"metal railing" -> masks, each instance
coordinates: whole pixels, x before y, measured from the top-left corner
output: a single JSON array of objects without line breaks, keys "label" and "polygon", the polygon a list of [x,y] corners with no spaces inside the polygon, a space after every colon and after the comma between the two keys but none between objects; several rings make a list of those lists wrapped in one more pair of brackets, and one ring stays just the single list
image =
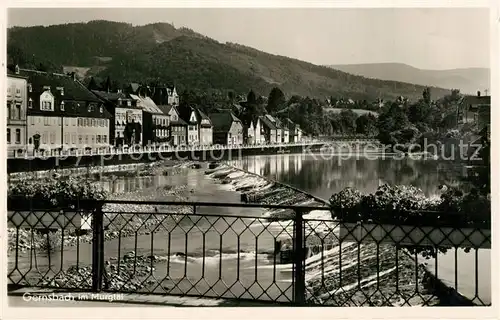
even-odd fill
[{"label": "metal railing", "polygon": [[[58,148],[47,150],[36,150],[25,148],[21,148],[8,151],[8,158],[31,158],[54,157],[87,156],[92,156],[101,155],[105,156],[114,155],[122,155],[138,153],[165,152],[206,151],[217,150],[250,149],[281,148],[307,146],[324,143],[328,140],[312,140],[308,141],[281,143],[242,144],[234,145],[200,145],[172,146],[167,144],[146,146],[117,147],[109,146],[95,147],[83,149],[73,148],[62,149]],[[356,143],[360,144],[365,143],[377,142],[377,140],[371,139],[344,139],[337,141],[344,143]]]},{"label": "metal railing", "polygon": [[[432,227],[345,223],[328,218],[329,209],[324,207],[289,206],[230,203],[107,201],[103,202],[80,202],[74,210],[70,208],[39,210],[25,204],[10,204],[8,210],[9,246],[8,281],[11,287],[31,286],[73,290],[128,292],[268,301],[296,305],[369,306],[430,305],[488,305],[490,293],[484,288],[491,280],[478,279],[480,272],[488,267],[489,261],[482,260],[483,248],[489,248],[491,240],[490,230],[472,226],[467,229]],[[458,269],[460,259],[470,259],[474,268],[463,273]],[[427,261],[414,248],[435,252]],[[456,269],[451,273],[444,273],[454,263]],[[472,248],[467,255],[461,247]],[[445,270],[438,265],[438,261],[445,263]],[[435,253],[447,248],[449,253]],[[327,214],[319,218],[314,212]]]}]

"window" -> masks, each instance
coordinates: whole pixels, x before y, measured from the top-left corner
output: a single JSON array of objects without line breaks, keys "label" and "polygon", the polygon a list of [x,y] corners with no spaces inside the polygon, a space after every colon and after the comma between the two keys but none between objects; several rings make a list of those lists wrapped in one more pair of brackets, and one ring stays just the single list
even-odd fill
[{"label": "window", "polygon": [[61,111],[65,111],[65,105],[63,100],[60,105],[60,109]]},{"label": "window", "polygon": [[75,118],[73,118],[72,121],[73,126],[76,126],[77,123],[77,119]]},{"label": "window", "polygon": [[127,106],[131,107],[129,106],[131,106],[131,102],[129,99],[127,102]]},{"label": "window", "polygon": [[7,143],[10,144],[11,142],[11,131],[8,127],[7,129]]},{"label": "window", "polygon": [[53,144],[55,143],[55,133],[53,132],[51,133],[50,134],[50,143]]},{"label": "window", "polygon": [[65,133],[64,138],[64,142],[65,144],[69,144],[70,143],[69,138],[69,133]]},{"label": "window", "polygon": [[10,119],[12,118],[11,111],[12,111],[11,109],[11,105],[8,101],[7,104],[7,118]]},{"label": "window", "polygon": [[104,107],[100,106],[100,113],[103,113],[103,108]]},{"label": "window", "polygon": [[31,92],[32,92],[32,85],[30,82],[28,85],[28,91]]},{"label": "window", "polygon": [[91,126],[94,127],[96,126],[96,122],[95,119],[92,119],[91,122]]},{"label": "window", "polygon": [[20,88],[16,88],[16,94],[17,96],[21,95],[21,91]]},{"label": "window", "polygon": [[101,142],[101,135],[97,135],[96,138],[96,142],[99,143]]},{"label": "window", "polygon": [[48,136],[47,132],[44,132],[42,135],[42,142],[43,144],[47,144],[47,139],[48,139],[47,135]]},{"label": "window", "polygon": [[82,119],[80,118],[77,119],[78,126],[81,126],[82,124]]},{"label": "window", "polygon": [[58,126],[62,126],[62,118],[57,118],[57,122]]},{"label": "window", "polygon": [[177,116],[176,115],[172,115],[172,121],[177,121]]},{"label": "window", "polygon": [[45,126],[49,126],[50,122],[48,121],[50,121],[49,117],[44,117],[44,124]]},{"label": "window", "polygon": [[85,135],[85,144],[88,144],[89,142],[89,135]]},{"label": "window", "polygon": [[31,116],[32,117],[29,117],[31,125],[34,125],[35,123],[35,118]]},{"label": "window", "polygon": [[76,135],[77,134],[73,133],[71,139],[72,144],[76,144]]},{"label": "window", "polygon": [[15,119],[21,119],[21,106],[20,104],[16,104],[16,110],[15,108],[16,112]]},{"label": "window", "polygon": [[50,111],[52,110],[52,106],[51,101],[42,101],[41,110],[46,111]]},{"label": "window", "polygon": [[30,98],[29,97],[28,104],[28,108],[32,109],[33,107],[33,100]]},{"label": "window", "polygon": [[95,144],[95,140],[96,138],[93,134],[91,137],[91,143],[94,144]]},{"label": "window", "polygon": [[69,126],[69,118],[65,118],[64,120],[65,126]]},{"label": "window", "polygon": [[83,139],[82,135],[78,135],[78,139],[80,145],[81,144],[83,143]]},{"label": "window", "polygon": [[107,143],[107,135],[103,135],[102,137],[102,141],[103,143]]}]

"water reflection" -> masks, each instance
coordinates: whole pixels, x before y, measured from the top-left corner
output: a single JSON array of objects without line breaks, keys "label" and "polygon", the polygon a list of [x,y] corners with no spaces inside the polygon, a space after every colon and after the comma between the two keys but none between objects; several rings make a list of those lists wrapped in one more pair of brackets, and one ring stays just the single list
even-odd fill
[{"label": "water reflection", "polygon": [[337,157],[323,159],[319,156],[300,154],[284,155],[262,156],[253,156],[238,160],[230,161],[230,164],[261,175],[289,184],[323,198],[327,199],[334,193],[339,191],[346,187],[354,187],[363,192],[373,192],[382,183],[411,185],[420,188],[428,195],[434,195],[437,191],[437,186],[444,183],[450,185],[458,184],[460,172],[456,166],[450,162],[434,160],[424,160],[406,159],[400,160],[389,158],[370,159],[358,157],[348,159]]}]

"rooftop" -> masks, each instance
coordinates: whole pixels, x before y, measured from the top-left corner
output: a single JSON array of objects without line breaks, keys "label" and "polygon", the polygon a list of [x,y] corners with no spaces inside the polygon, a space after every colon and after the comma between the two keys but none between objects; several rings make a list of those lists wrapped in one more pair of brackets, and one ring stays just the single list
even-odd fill
[{"label": "rooftop", "polygon": [[144,110],[145,111],[154,114],[158,114],[165,115],[163,111],[158,107],[150,97],[142,97],[137,95],[131,94],[130,95],[131,98],[137,101],[137,106]]},{"label": "rooftop", "polygon": [[229,131],[233,122],[241,122],[232,112],[226,111],[227,112],[223,112],[213,113],[209,115],[210,119],[211,119],[214,131],[218,131],[227,132]]},{"label": "rooftop", "polygon": [[[31,92],[27,93],[32,102],[32,108],[28,108],[28,114],[37,114],[51,116],[63,116],[74,117],[78,116],[85,117],[110,118],[111,114],[104,108],[101,108],[103,102],[90,91],[80,82],[71,76],[57,73],[49,73],[35,70],[25,69],[20,69],[20,76],[27,77],[29,85],[31,83]],[[54,97],[54,111],[50,111],[40,110],[40,95],[48,90]],[[64,110],[61,110],[61,102],[64,102]]]}]

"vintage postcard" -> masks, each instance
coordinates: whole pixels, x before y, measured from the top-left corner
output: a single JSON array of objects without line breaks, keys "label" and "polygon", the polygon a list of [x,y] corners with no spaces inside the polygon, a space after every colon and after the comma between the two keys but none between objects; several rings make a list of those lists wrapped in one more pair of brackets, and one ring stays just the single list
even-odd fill
[{"label": "vintage postcard", "polygon": [[[158,5],[150,7],[90,7],[82,2],[81,7],[29,5],[6,8],[5,107],[6,212],[5,227],[5,306],[11,319],[28,309],[36,317],[55,311],[78,317],[65,307],[106,308],[110,316],[145,317],[147,307],[170,307],[171,317],[190,308],[196,318],[202,307],[252,307],[264,317],[285,312],[296,317],[329,317],[338,309],[346,318],[366,309],[357,307],[388,307],[365,313],[366,317],[390,317],[397,311],[404,317],[469,316],[494,315],[496,280],[492,241],[491,138],[496,85],[497,7],[479,6],[362,7],[357,6],[233,7],[190,5],[183,8]],[[214,317],[243,316],[232,308],[214,308]],[[417,313],[405,309],[420,306]]]}]

